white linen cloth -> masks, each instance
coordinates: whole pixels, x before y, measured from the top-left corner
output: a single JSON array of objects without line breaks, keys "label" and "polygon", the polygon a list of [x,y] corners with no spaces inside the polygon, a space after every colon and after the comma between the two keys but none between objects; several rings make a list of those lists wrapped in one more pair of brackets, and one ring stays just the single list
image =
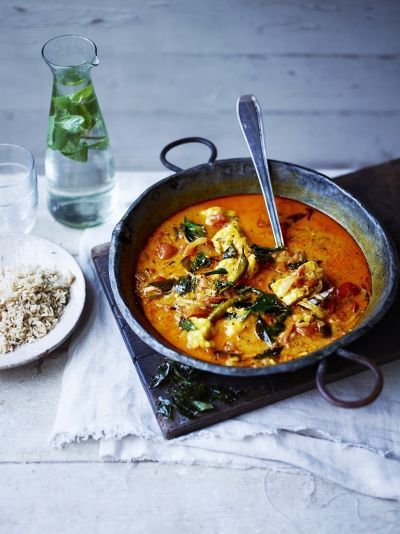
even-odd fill
[{"label": "white linen cloth", "polygon": [[[347,410],[331,406],[314,390],[183,437],[168,441],[163,438],[102,290],[95,274],[90,255],[92,246],[109,241],[113,224],[85,231],[81,240],[79,258],[88,284],[88,299],[81,325],[69,347],[69,355],[63,377],[62,388],[55,422],[50,440],[53,445],[62,446],[71,442],[89,439],[100,439],[100,457],[107,460],[134,461],[146,460],[234,467],[238,468],[279,466],[281,462],[304,469],[354,490],[377,497],[400,500],[400,361],[383,366],[385,382],[383,393],[371,406],[355,410]],[[369,373],[362,373],[332,385],[332,392],[347,398],[356,398],[363,395],[371,385]],[[139,183],[122,192],[125,203],[121,204],[115,220],[138,193],[149,184]]]}]

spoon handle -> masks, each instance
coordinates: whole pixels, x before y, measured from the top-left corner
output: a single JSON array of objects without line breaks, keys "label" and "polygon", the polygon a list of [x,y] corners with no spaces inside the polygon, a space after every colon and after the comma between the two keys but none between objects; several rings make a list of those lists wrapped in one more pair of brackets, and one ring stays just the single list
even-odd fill
[{"label": "spoon handle", "polygon": [[266,152],[262,117],[260,107],[256,99],[253,95],[244,95],[239,98],[237,104],[237,115],[255,167],[269,216],[276,246],[280,248],[285,246],[277,212],[271,183]]}]

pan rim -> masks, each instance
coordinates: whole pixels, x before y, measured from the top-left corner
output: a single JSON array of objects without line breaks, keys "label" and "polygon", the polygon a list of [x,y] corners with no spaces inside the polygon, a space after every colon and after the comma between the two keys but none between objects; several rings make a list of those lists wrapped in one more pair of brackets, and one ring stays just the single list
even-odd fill
[{"label": "pan rim", "polygon": [[127,222],[135,209],[149,195],[161,186],[177,178],[204,170],[210,171],[214,167],[221,165],[248,164],[253,165],[250,158],[231,158],[198,165],[172,174],[150,186],[133,202],[113,230],[109,260],[109,273],[111,286],[114,298],[119,309],[124,318],[132,329],[141,339],[158,353],[166,357],[193,367],[216,374],[228,375],[234,377],[256,377],[288,372],[293,372],[318,362],[369,332],[382,318],[388,311],[395,299],[399,282],[399,260],[396,248],[390,235],[379,220],[365,207],[363,203],[324,174],[307,167],[279,160],[269,160],[271,163],[305,171],[328,181],[331,185],[357,205],[374,225],[378,228],[385,241],[385,245],[389,254],[387,259],[388,269],[388,286],[380,297],[378,306],[365,321],[342,337],[315,351],[293,360],[266,367],[229,367],[201,360],[186,354],[161,342],[138,322],[130,308],[122,297],[121,286],[116,275],[121,245],[118,241],[126,230]]}]

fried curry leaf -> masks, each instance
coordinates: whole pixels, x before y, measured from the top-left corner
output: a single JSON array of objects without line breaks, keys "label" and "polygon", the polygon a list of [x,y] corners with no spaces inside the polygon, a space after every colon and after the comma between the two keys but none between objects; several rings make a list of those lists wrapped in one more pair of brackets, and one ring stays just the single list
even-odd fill
[{"label": "fried curry leaf", "polygon": [[194,222],[184,217],[184,222],[182,223],[181,228],[188,242],[192,242],[197,238],[206,236],[207,234],[205,227],[202,225]]},{"label": "fried curry leaf", "polygon": [[157,404],[157,414],[160,415],[169,420],[172,420],[173,414],[173,407],[172,402],[168,399],[160,396],[158,399]]},{"label": "fried curry leaf", "polygon": [[266,358],[273,358],[279,355],[283,348],[282,346],[278,346],[276,347],[272,347],[258,354],[253,357],[254,360],[260,360]]},{"label": "fried curry leaf", "polygon": [[273,259],[272,253],[277,252],[283,250],[281,247],[277,248],[264,247],[256,244],[252,244],[251,248],[255,256],[257,263],[263,264],[272,263],[274,262],[274,257]]},{"label": "fried curry leaf", "polygon": [[216,320],[222,317],[230,307],[235,306],[237,303],[242,302],[248,299],[248,295],[240,295],[231,298],[221,303],[209,314],[208,318],[211,322]]},{"label": "fried curry leaf", "polygon": [[191,272],[195,272],[201,268],[206,267],[207,267],[211,264],[211,260],[202,252],[198,252],[195,257],[191,266]]},{"label": "fried curry leaf", "polygon": [[252,286],[242,285],[240,285],[235,287],[235,290],[238,295],[250,292],[255,294],[258,295],[262,295],[265,293],[260,289],[256,288]]},{"label": "fried curry leaf", "polygon": [[286,313],[290,313],[290,308],[286,305],[274,295],[270,293],[264,293],[259,296],[249,310],[249,312],[254,313],[266,313],[275,314]]},{"label": "fried curry leaf", "polygon": [[269,335],[272,339],[276,338],[285,328],[285,321],[289,314],[290,314],[290,310],[283,312],[279,315],[277,317],[275,321],[275,322],[270,325],[267,326]]},{"label": "fried curry leaf", "polygon": [[212,410],[216,408],[214,406],[211,402],[192,400],[194,401],[191,401],[193,407],[200,413],[208,410]]},{"label": "fried curry leaf", "polygon": [[195,330],[196,328],[190,319],[185,318],[181,318],[179,322],[179,327],[183,330],[188,331]]},{"label": "fried curry leaf", "polygon": [[236,387],[232,386],[220,387],[216,385],[210,385],[210,398],[213,400],[219,400],[226,404],[230,404],[234,402],[238,399],[245,394],[245,392]]},{"label": "fried curry leaf", "polygon": [[159,397],[157,404],[157,413],[163,417],[172,420],[176,409],[182,415],[189,418],[196,417],[207,411],[215,409],[214,401],[219,401],[226,404],[234,402],[245,393],[237,388],[230,386],[221,386],[213,384],[208,384],[201,379],[208,375],[185,365],[175,362],[169,360],[165,360],[156,371],[155,375],[150,384],[162,384],[166,385],[165,395]]},{"label": "fried curry leaf", "polygon": [[162,291],[163,294],[165,294],[172,290],[176,282],[176,279],[172,278],[173,279],[167,279],[159,281],[154,281],[149,283],[148,285],[152,287],[154,287]]},{"label": "fried curry leaf", "polygon": [[224,258],[222,259],[234,258],[238,256],[238,253],[236,249],[232,243],[223,253],[222,257]]},{"label": "fried curry leaf", "polygon": [[266,343],[270,345],[272,345],[273,342],[270,336],[268,331],[268,327],[264,320],[260,317],[258,317],[256,321],[255,328],[257,336]]},{"label": "fried curry leaf", "polygon": [[186,294],[186,293],[194,291],[196,284],[196,278],[189,275],[185,276],[183,276],[178,279],[175,283],[173,287],[173,290],[179,294],[182,295]]},{"label": "fried curry leaf", "polygon": [[215,283],[215,287],[217,294],[221,294],[234,286],[235,285],[231,282],[221,280],[217,280]]},{"label": "fried curry leaf", "polygon": [[171,371],[171,366],[170,361],[166,360],[157,368],[156,372],[152,378],[149,387],[152,389],[159,386],[160,385],[167,379]]},{"label": "fried curry leaf", "polygon": [[207,276],[221,274],[225,275],[229,273],[228,272],[227,269],[223,268],[217,268],[217,269],[210,271],[204,273],[205,276]]}]

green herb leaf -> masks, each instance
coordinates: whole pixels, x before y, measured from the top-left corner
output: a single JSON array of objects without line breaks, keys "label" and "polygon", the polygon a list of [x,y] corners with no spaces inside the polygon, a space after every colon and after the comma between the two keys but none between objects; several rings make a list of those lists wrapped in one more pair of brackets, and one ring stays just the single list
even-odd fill
[{"label": "green herb leaf", "polygon": [[229,273],[228,272],[227,269],[223,268],[217,268],[217,269],[210,271],[204,273],[205,276],[207,276],[221,274],[225,275]]},{"label": "green herb leaf", "polygon": [[[93,88],[92,82],[81,89],[69,95],[53,95],[51,105],[48,129],[48,147],[59,152],[65,156],[76,161],[87,162],[90,149],[100,150],[108,147],[108,137]],[[83,82],[81,74],[67,71],[60,83],[67,85],[75,85]],[[95,128],[97,135],[91,137],[90,133]],[[94,140],[90,145],[86,140]]]},{"label": "green herb leaf", "polygon": [[196,330],[196,328],[191,320],[186,318],[181,318],[179,322],[179,327],[183,330],[187,331]]},{"label": "green herb leaf", "polygon": [[79,85],[83,83],[83,79],[82,72],[73,68],[64,71],[62,76],[60,78],[60,83],[67,86],[72,86]]},{"label": "green herb leaf", "polygon": [[[107,148],[109,141],[107,136],[103,136],[103,137],[96,138],[99,139],[96,143],[88,144],[88,149],[94,149],[99,150]],[[86,137],[85,137],[87,139],[97,139],[93,137],[92,138]]]},{"label": "green herb leaf", "polygon": [[186,294],[186,293],[194,291],[196,283],[196,278],[189,275],[187,275],[179,278],[175,283],[173,290],[179,294],[182,295]]},{"label": "green herb leaf", "polygon": [[71,151],[71,147],[72,143],[71,139],[69,139],[60,152],[71,159],[82,162],[86,162],[88,159],[88,145],[79,143],[76,150]]},{"label": "green herb leaf", "polygon": [[277,252],[283,250],[283,248],[274,248],[264,247],[256,244],[252,244],[251,248],[256,258],[257,263],[263,264],[272,263],[274,262],[274,257],[273,259],[272,253]]},{"label": "green herb leaf", "polygon": [[236,249],[232,243],[223,253],[222,257],[224,258],[222,259],[234,258],[238,256],[238,253]]},{"label": "green herb leaf", "polygon": [[206,236],[207,234],[205,227],[202,225],[194,222],[184,217],[184,221],[181,227],[184,234],[186,238],[189,242],[193,242],[197,238]]},{"label": "green herb leaf", "polygon": [[271,338],[274,339],[285,329],[285,321],[288,315],[289,314],[285,312],[279,315],[278,315],[275,321],[275,322],[270,325],[267,326],[268,332]]},{"label": "green herb leaf", "polygon": [[87,86],[71,95],[70,98],[73,103],[81,103],[86,100],[87,100],[93,96],[93,86],[94,85],[91,84],[87,85]]},{"label": "green herb leaf", "polygon": [[66,118],[59,123],[61,127],[69,133],[74,134],[81,133],[85,130],[84,129],[82,125],[85,121],[84,117],[83,117],[79,115],[68,115]]},{"label": "green herb leaf", "polygon": [[192,404],[199,414],[205,411],[213,410],[215,409],[214,405],[210,402],[195,400],[191,401]]},{"label": "green herb leaf", "polygon": [[195,272],[199,270],[200,268],[207,267],[211,264],[211,260],[202,252],[198,252],[195,257],[193,262],[191,266],[191,272]]},{"label": "green herb leaf", "polygon": [[290,312],[290,308],[286,305],[274,295],[269,293],[264,293],[259,296],[249,310],[250,312],[255,313],[266,313],[277,314]]},{"label": "green herb leaf", "polygon": [[250,292],[257,295],[262,295],[265,293],[260,289],[256,288],[252,286],[240,285],[242,286],[237,286],[236,285],[235,290],[237,294],[242,294]]},{"label": "green herb leaf", "polygon": [[49,131],[49,148],[58,151],[62,150],[68,138],[68,133],[63,129],[57,126],[57,125],[53,119],[52,125],[51,140]]}]

